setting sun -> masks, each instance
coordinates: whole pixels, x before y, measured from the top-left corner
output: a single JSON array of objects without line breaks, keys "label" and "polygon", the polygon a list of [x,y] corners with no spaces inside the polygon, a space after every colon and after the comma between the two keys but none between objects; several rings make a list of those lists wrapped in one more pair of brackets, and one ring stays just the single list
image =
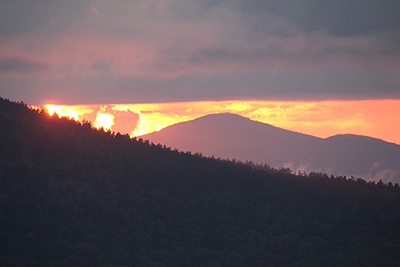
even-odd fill
[{"label": "setting sun", "polygon": [[112,125],[114,124],[113,119],[114,121],[114,116],[110,114],[97,112],[97,115],[94,125],[97,128],[104,128],[102,129],[107,130],[111,129]]}]

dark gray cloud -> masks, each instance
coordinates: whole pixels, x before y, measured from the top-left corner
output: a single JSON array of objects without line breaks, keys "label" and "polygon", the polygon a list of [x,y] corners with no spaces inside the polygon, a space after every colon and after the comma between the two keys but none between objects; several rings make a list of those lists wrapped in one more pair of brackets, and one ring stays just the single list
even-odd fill
[{"label": "dark gray cloud", "polygon": [[103,73],[110,73],[111,63],[106,61],[102,59],[98,61],[92,63],[91,66],[93,69],[94,70],[99,71]]},{"label": "dark gray cloud", "polygon": [[9,73],[26,73],[41,72],[49,68],[46,64],[45,64],[32,61],[22,58],[16,57],[11,57],[13,58],[8,58],[1,60],[0,61],[0,73],[4,74]]},{"label": "dark gray cloud", "polygon": [[87,16],[87,11],[90,7],[90,1],[86,1],[72,0],[68,1],[50,0],[40,0],[36,1],[24,0],[18,0],[14,1],[2,1],[0,5],[0,26],[0,35],[4,37],[11,37],[20,36],[26,34],[35,34],[39,33],[54,34],[60,33],[69,30],[82,24]]},{"label": "dark gray cloud", "polygon": [[374,31],[395,31],[399,35],[400,23],[400,19],[398,15],[398,10],[400,10],[400,2],[395,0],[374,1],[356,0],[343,0],[331,1],[309,0],[271,0],[267,1],[249,0],[240,2],[240,8],[246,12],[250,13],[268,12],[280,17],[309,32],[320,30],[325,30],[335,35],[343,35],[347,36],[352,35],[367,34]]}]

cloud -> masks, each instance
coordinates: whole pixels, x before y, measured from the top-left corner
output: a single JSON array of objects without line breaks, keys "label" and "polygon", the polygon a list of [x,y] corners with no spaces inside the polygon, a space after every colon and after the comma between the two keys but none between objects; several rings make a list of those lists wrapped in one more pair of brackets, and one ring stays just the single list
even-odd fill
[{"label": "cloud", "polygon": [[[400,47],[392,41],[391,36],[380,32],[341,36],[333,35],[327,30],[317,28],[313,31],[308,31],[301,25],[296,25],[282,10],[285,5],[271,3],[256,13],[248,11],[260,6],[256,2],[232,4],[222,0],[219,5],[212,5],[199,1],[185,1],[171,0],[162,2],[154,1],[109,2],[80,4],[75,7],[63,4],[60,14],[51,10],[46,11],[37,29],[31,30],[44,35],[36,37],[47,39],[52,43],[51,52],[56,53],[65,64],[78,69],[87,68],[87,62],[93,65],[102,60],[114,60],[114,75],[121,76],[174,77],[201,72],[215,75],[217,73],[231,73],[239,71],[258,71],[268,69],[297,69],[335,66],[370,67],[378,64],[393,68],[400,64]],[[54,32],[55,36],[46,36],[41,30],[42,24],[60,32]],[[101,16],[94,17],[80,10],[95,11],[103,9]],[[39,16],[40,11],[36,8],[32,12],[34,16]]]},{"label": "cloud", "polygon": [[225,70],[230,69],[231,72],[240,71],[281,70],[299,70],[321,68],[330,68],[339,66],[357,68],[361,69],[378,67],[393,68],[397,69],[400,62],[400,49],[382,36],[340,37],[329,36],[322,32],[317,32],[309,34],[301,32],[297,32],[290,36],[279,37],[271,35],[266,36],[257,42],[251,41],[241,37],[242,42],[235,45],[225,43],[218,45],[217,43],[207,47],[200,47],[187,56],[189,64],[215,72],[219,69]]},{"label": "cloud", "polygon": [[[129,98],[129,102],[181,101],[186,100],[257,98],[289,99],[368,98],[399,98],[400,35],[398,17],[395,11],[399,4],[395,1],[386,0],[375,3],[358,0],[327,3],[309,0],[299,1],[257,0],[215,1],[204,0],[66,1],[42,1],[37,5],[27,1],[10,1],[0,4],[0,23],[7,26],[0,28],[0,45],[1,71],[3,76],[14,73],[33,73],[37,75],[35,82],[28,78],[18,82],[37,87],[32,90],[41,90],[43,97],[57,87],[59,97],[74,102],[74,98],[64,92],[77,92],[90,102],[109,103],[108,99],[119,102]],[[7,81],[8,87],[2,89],[1,94],[14,90],[13,83]]]},{"label": "cloud", "polygon": [[394,29],[399,28],[397,11],[400,6],[399,2],[394,0],[374,1],[353,0],[349,1],[341,0],[332,2],[330,1],[315,1],[311,0],[299,1],[282,1],[276,0],[264,1],[250,0],[243,3],[242,8],[250,11],[259,10],[262,12],[272,12],[294,23],[302,26],[306,31],[311,32],[320,29],[325,29],[335,35],[356,35],[365,34],[373,31]]},{"label": "cloud", "polygon": [[98,71],[107,73],[109,72],[111,67],[111,63],[110,63],[106,61],[101,59],[101,60],[94,62],[91,65],[92,69]]},{"label": "cloud", "polygon": [[9,58],[6,58],[2,60],[0,60],[0,73],[4,74],[11,73],[26,73],[41,72],[46,70],[50,67],[48,65],[41,63],[17,57],[13,57]]},{"label": "cloud", "polygon": [[99,14],[98,10],[96,8],[92,7],[89,9],[94,13]]}]

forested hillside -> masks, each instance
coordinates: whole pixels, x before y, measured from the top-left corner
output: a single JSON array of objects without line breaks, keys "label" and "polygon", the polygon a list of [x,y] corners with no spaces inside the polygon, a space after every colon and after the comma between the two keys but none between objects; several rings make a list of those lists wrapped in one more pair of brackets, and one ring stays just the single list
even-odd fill
[{"label": "forested hillside", "polygon": [[211,266],[400,266],[400,189],[398,185],[369,182],[341,177],[329,177],[323,174],[294,175],[284,169],[278,171],[265,166],[204,157],[199,154],[175,151],[163,146],[92,128],[89,122],[81,123],[30,109],[25,105],[0,98],[0,266]]}]

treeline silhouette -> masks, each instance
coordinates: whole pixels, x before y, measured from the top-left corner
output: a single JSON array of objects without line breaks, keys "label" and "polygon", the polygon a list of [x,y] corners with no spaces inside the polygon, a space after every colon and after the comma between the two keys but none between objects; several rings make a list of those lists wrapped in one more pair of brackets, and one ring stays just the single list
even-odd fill
[{"label": "treeline silhouette", "polygon": [[263,165],[210,158],[188,152],[182,152],[117,133],[94,129],[89,122],[79,122],[29,108],[25,103],[17,103],[0,98],[0,266],[214,266],[400,266],[400,185],[369,182],[359,179],[329,176],[321,173],[293,174],[287,169],[276,170]]}]

